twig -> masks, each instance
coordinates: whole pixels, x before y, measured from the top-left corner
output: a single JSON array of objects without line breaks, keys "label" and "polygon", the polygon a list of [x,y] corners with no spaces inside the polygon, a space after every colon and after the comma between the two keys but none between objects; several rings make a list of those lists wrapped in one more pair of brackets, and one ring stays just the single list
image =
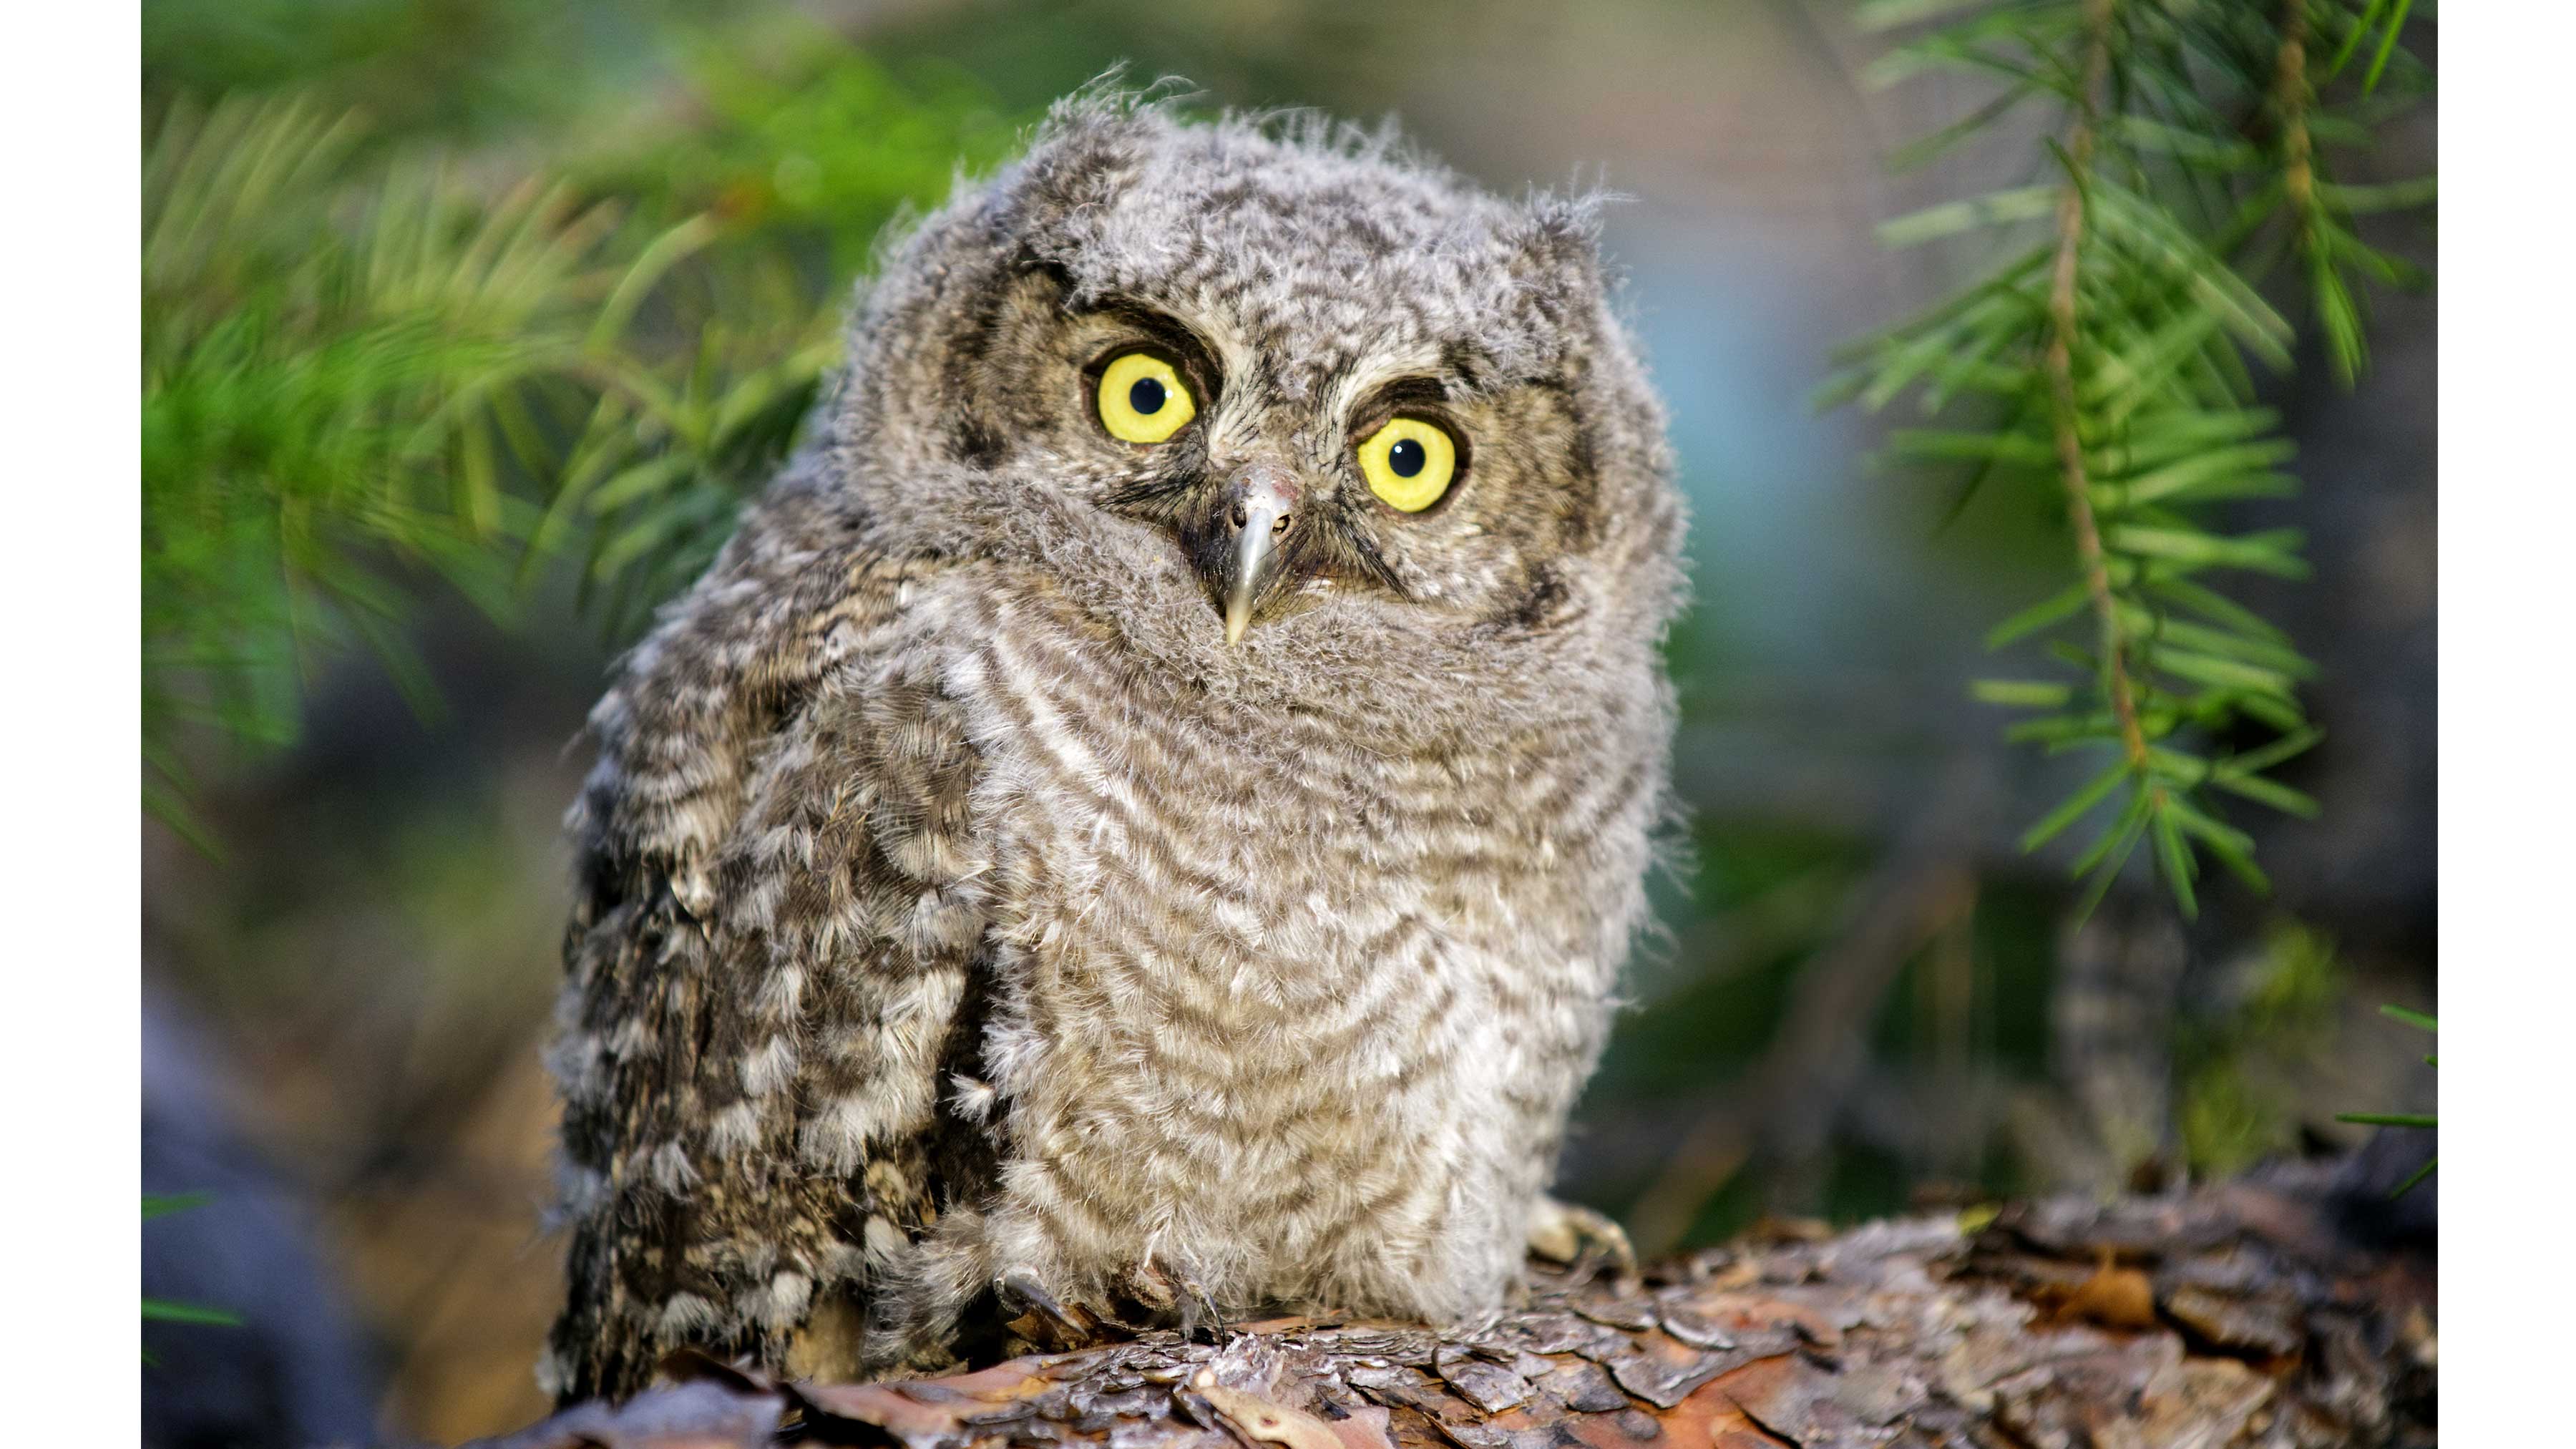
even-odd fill
[{"label": "twig", "polygon": [[2311,216],[2313,189],[2312,143],[2307,116],[2312,94],[2307,75],[2305,44],[2308,29],[2307,0],[2285,0],[2276,74],[2275,97],[2283,130],[2284,186],[2286,199],[2300,220],[2303,244],[2312,248],[2316,242]]},{"label": "twig", "polygon": [[2043,360],[2051,395],[2056,448],[2068,501],[2068,511],[2093,610],[2100,624],[2106,689],[2130,766],[2143,774],[2151,756],[2138,719],[2116,604],[2111,591],[2106,558],[2093,507],[2072,373],[2080,255],[2085,237],[2085,181],[2095,145],[2098,108],[2108,71],[2111,27],[2116,0],[2090,0],[2085,9],[2088,35],[2083,85],[2077,116],[2068,144],[2068,175],[2056,212],[2057,241],[2048,307],[2049,337]]},{"label": "twig", "polygon": [[1993,1445],[2080,1442],[2315,1445],[2359,1442],[2428,1449],[2435,1437],[2436,1266],[2430,1249],[2362,1251],[2347,1234],[2330,1178],[2313,1171],[2278,1182],[2103,1204],[2089,1195],[2006,1205],[1977,1231],[1950,1215],[1886,1221],[1835,1239],[1758,1238],[1648,1270],[1652,1286],[1537,1280],[1529,1307],[1459,1331],[1325,1316],[1246,1323],[1209,1344],[1160,1333],[923,1381],[850,1385],[783,1381],[691,1351],[665,1362],[678,1387],[651,1390],[622,1407],[590,1403],[479,1449],[751,1449],[860,1444],[902,1449],[1343,1449],[1530,1444],[1776,1449],[1785,1444]]}]

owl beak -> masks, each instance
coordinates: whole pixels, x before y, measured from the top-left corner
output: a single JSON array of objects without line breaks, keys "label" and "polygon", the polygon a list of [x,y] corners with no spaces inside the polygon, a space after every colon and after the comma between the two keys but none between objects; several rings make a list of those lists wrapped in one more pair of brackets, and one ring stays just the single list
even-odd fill
[{"label": "owl beak", "polygon": [[1292,474],[1276,464],[1256,463],[1238,473],[1229,489],[1226,522],[1231,538],[1222,581],[1227,645],[1237,644],[1248,627],[1256,606],[1276,571],[1279,545],[1293,525],[1297,491]]}]

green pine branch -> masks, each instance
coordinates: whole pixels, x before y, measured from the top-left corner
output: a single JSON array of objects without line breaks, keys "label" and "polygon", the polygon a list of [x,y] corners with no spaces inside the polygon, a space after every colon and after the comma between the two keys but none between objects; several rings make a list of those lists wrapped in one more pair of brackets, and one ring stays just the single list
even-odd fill
[{"label": "green pine branch", "polygon": [[[1899,217],[1880,230],[1886,244],[1977,243],[1990,256],[1984,273],[1919,315],[1845,350],[1821,398],[1877,411],[1911,399],[1926,425],[1892,430],[1885,457],[1902,467],[1958,472],[1961,500],[1995,482],[2042,491],[2065,518],[2071,581],[1994,629],[1992,648],[2039,646],[2057,673],[1975,681],[1975,698],[2028,712],[2007,738],[2101,760],[2084,784],[2023,835],[2031,851],[2084,827],[2074,864],[2092,902],[2142,851],[2189,915],[2206,861],[2263,890],[2250,836],[2227,818],[2231,801],[2307,816],[2316,802],[2269,773],[2321,740],[2300,699],[2313,668],[2282,633],[2225,592],[2234,576],[2305,577],[2298,529],[2231,530],[2231,504],[2294,495],[2293,446],[2258,396],[2258,377],[2291,368],[2297,329],[2273,299],[2280,272],[2296,267],[2308,317],[2347,384],[2366,366],[2362,285],[2418,283],[2421,270],[2358,240],[2356,215],[2430,203],[2433,185],[2346,188],[2325,174],[2326,148],[2361,144],[2430,78],[2397,41],[2407,6],[2387,0],[2289,0],[2274,7],[2189,5],[2176,0],[2029,0],[1976,4],[1881,0],[1861,8],[1874,27],[1934,25],[1904,40],[1872,72],[1883,81],[1949,69],[1989,79],[1997,94],[1898,159],[1914,165],[1973,141],[2033,105],[2049,109],[2035,181]],[[2336,84],[2350,53],[2377,46],[2361,81]]]},{"label": "green pine branch", "polygon": [[[238,1315],[225,1310],[168,1299],[146,1296],[141,1299],[141,1320],[145,1323],[176,1323],[206,1326],[240,1326],[243,1321]],[[166,1194],[142,1194],[141,1214],[143,1222],[205,1205],[212,1198],[206,1193]],[[142,1351],[142,1361],[149,1367],[157,1362],[148,1348]]]},{"label": "green pine branch", "polygon": [[791,447],[837,356],[835,327],[853,248],[904,205],[935,201],[959,159],[987,160],[1007,138],[984,98],[953,78],[912,87],[818,31],[793,83],[722,71],[697,78],[713,115],[685,134],[648,134],[630,152],[566,158],[515,181],[493,181],[416,144],[374,138],[359,118],[293,95],[165,104],[143,155],[143,715],[146,807],[212,849],[188,802],[207,740],[261,749],[292,740],[314,675],[350,654],[371,654],[424,715],[439,708],[428,670],[407,641],[426,586],[450,587],[503,621],[564,563],[607,631],[624,635],[705,564]]},{"label": "green pine branch", "polygon": [[[2355,1124],[2417,1129],[2438,1129],[2438,1115],[2432,1114],[2337,1113],[2337,1121]],[[2438,1022],[2435,1017],[2390,1004],[2380,1007],[2382,1014],[2388,1018],[2430,1033],[2438,1033]],[[2438,1156],[2430,1158],[2389,1194],[2393,1198],[2402,1196],[2436,1172]],[[2422,1060],[2427,1067],[2438,1067],[2437,1054],[2427,1053]]]}]

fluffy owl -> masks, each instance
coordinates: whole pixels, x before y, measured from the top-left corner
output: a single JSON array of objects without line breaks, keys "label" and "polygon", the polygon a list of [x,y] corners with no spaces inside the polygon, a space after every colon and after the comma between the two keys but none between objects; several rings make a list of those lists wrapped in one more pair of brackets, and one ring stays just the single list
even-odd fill
[{"label": "fluffy owl", "polygon": [[1496,1311],[1520,1284],[1528,1242],[1565,1239],[1569,1212],[1545,1197],[1571,1102],[1599,1053],[1666,806],[1672,707],[1657,645],[1679,598],[1682,516],[1657,403],[1612,303],[1584,201],[1495,199],[1373,134],[1272,118],[1195,124],[1128,97],[1060,104],[1020,159],[923,220],[887,256],[850,329],[846,372],[806,448],[751,509],[716,563],[627,658],[591,719],[599,760],[569,818],[581,859],[557,1046],[570,1287],[542,1372],[560,1398],[630,1394],[680,1345],[823,1378],[914,1372],[1009,1349],[1048,1324],[1192,1324],[1317,1308],[1453,1323]]}]

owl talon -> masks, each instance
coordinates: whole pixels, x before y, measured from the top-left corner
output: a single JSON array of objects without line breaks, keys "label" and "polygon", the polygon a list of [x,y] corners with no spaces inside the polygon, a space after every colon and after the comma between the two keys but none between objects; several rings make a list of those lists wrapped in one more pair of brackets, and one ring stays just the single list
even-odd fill
[{"label": "owl talon", "polygon": [[1606,1267],[1614,1269],[1620,1278],[1633,1276],[1637,1268],[1634,1250],[1618,1222],[1594,1210],[1543,1196],[1533,1212],[1527,1243],[1530,1252],[1541,1259],[1564,1265],[1576,1279],[1590,1279]]},{"label": "owl talon", "polygon": [[1218,1343],[1229,1331],[1228,1324],[1212,1298],[1201,1285],[1193,1279],[1184,1277],[1179,1282],[1180,1293],[1178,1306],[1180,1334],[1185,1341],[1200,1342],[1201,1330],[1205,1329],[1207,1343]]},{"label": "owl talon", "polygon": [[1131,1270],[1128,1276],[1128,1287],[1151,1321],[1176,1325],[1184,1341],[1200,1341],[1203,1331],[1208,1342],[1215,1342],[1228,1331],[1227,1322],[1211,1296],[1195,1276],[1187,1271],[1174,1272],[1150,1261]]},{"label": "owl talon", "polygon": [[1063,1351],[1089,1344],[1100,1337],[1102,1324],[1090,1313],[1078,1306],[1068,1307],[1055,1298],[1030,1268],[1013,1266],[995,1278],[993,1286],[1014,1333],[1047,1351]]}]

